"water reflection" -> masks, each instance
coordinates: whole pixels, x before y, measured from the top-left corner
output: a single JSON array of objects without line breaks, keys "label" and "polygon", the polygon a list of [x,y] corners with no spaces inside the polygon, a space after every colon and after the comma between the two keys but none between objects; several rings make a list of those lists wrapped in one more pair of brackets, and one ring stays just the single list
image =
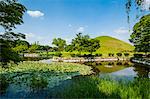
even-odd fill
[{"label": "water reflection", "polygon": [[137,73],[137,77],[142,78],[150,78],[150,68],[142,65],[134,64],[133,67],[134,67],[134,71]]},{"label": "water reflection", "polygon": [[150,78],[150,67],[148,67],[140,65],[134,64],[129,61],[117,61],[113,62],[111,61],[109,62],[98,62],[100,63],[91,62],[83,63],[85,64],[93,67],[93,69],[96,73],[97,74],[102,76],[105,75],[114,76],[126,79],[131,79],[129,80],[136,78]]}]

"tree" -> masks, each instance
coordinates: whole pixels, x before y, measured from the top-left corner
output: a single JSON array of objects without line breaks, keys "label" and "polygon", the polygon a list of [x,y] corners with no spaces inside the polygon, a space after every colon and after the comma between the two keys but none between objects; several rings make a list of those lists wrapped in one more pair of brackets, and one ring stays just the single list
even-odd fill
[{"label": "tree", "polygon": [[56,46],[58,49],[58,51],[64,51],[64,50],[66,46],[66,41],[60,38],[54,38],[52,44]]},{"label": "tree", "polygon": [[72,44],[73,50],[74,50],[78,51],[81,56],[81,54],[82,51],[86,51],[88,46],[89,38],[89,36],[87,35],[82,35],[82,33],[78,33],[77,35],[76,33],[76,38],[72,40]]},{"label": "tree", "polygon": [[91,53],[92,56],[92,53],[96,51],[96,50],[100,48],[100,43],[99,42],[101,41],[94,39],[90,39],[87,44],[88,44],[87,49],[87,51]]},{"label": "tree", "polygon": [[36,43],[35,43],[31,45],[28,50],[29,50],[30,53],[35,53],[36,51],[39,47],[40,46]]},{"label": "tree", "polygon": [[11,48],[15,41],[21,39],[25,39],[25,35],[21,34],[22,33],[17,33],[17,34],[11,31],[12,29],[16,27],[16,25],[19,25],[23,23],[23,15],[26,10],[25,6],[17,2],[17,0],[1,0],[0,3],[0,26],[2,26],[3,27],[5,31],[3,35],[0,35],[0,49],[1,47],[0,52],[1,50],[0,54],[1,58],[0,56],[0,61],[4,63],[5,64],[10,61],[10,60],[15,62],[19,61],[19,55],[15,52]]},{"label": "tree", "polygon": [[15,43],[13,48],[12,48],[15,52],[20,53],[25,53],[23,52],[28,50],[26,49],[28,49],[30,44],[26,41],[22,40],[18,40],[13,43]]},{"label": "tree", "polygon": [[126,11],[128,16],[128,23],[130,19],[130,14],[132,6],[134,5],[136,9],[136,10],[140,13],[136,14],[136,18],[137,18],[141,17],[139,16],[144,14],[143,13],[141,14],[141,12],[148,11],[150,10],[150,5],[145,5],[150,1],[146,0],[127,0],[126,5],[125,3],[126,7]]},{"label": "tree", "polygon": [[138,23],[135,24],[133,28],[133,32],[130,36],[130,39],[129,39],[131,43],[133,43],[135,47],[135,51],[140,52],[146,52],[144,53],[150,52],[150,14],[143,16]]},{"label": "tree", "polygon": [[2,35],[0,35],[0,49],[1,47],[0,52],[1,50],[0,55],[0,60],[4,65],[8,63],[6,62],[12,61],[16,62],[15,63],[20,61],[21,60],[18,54],[13,50],[12,51],[12,47],[15,45],[15,41],[22,39],[26,38],[25,37],[25,35],[21,34],[22,33],[16,34],[13,32],[7,32]]},{"label": "tree", "polygon": [[25,6],[17,2],[17,0],[1,0],[0,3],[0,24],[4,29],[9,31],[16,27],[16,25],[19,25],[23,23],[23,17],[24,13],[26,10]]}]

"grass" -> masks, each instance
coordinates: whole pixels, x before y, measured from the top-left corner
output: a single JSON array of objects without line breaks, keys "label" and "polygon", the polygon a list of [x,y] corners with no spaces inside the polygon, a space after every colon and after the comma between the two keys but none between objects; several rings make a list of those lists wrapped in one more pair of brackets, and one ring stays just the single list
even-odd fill
[{"label": "grass", "polygon": [[111,53],[124,52],[129,51],[127,52],[135,50],[134,49],[134,47],[128,43],[125,42],[115,38],[108,36],[102,36],[94,38],[100,40],[100,45],[101,45],[100,49],[97,50],[98,53]]},{"label": "grass", "polygon": [[123,81],[117,81],[107,78],[100,78],[102,79],[95,77],[86,77],[82,78],[74,79],[73,83],[69,86],[66,88],[65,88],[63,92],[60,92],[55,95],[55,97],[60,98],[109,98],[126,99],[150,99],[150,80],[145,78],[141,79],[137,78],[132,81],[125,82]]}]

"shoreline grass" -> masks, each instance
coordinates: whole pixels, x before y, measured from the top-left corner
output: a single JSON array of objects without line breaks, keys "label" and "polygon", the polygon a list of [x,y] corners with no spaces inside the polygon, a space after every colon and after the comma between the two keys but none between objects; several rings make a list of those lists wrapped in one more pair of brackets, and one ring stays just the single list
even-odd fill
[{"label": "shoreline grass", "polygon": [[109,98],[126,99],[150,99],[150,79],[144,78],[141,79],[137,78],[132,81],[124,82],[126,81],[117,81],[107,78],[88,77],[83,77],[85,78],[81,78],[75,79],[71,85],[64,89],[64,91],[62,92],[57,93],[54,97],[59,98]]}]

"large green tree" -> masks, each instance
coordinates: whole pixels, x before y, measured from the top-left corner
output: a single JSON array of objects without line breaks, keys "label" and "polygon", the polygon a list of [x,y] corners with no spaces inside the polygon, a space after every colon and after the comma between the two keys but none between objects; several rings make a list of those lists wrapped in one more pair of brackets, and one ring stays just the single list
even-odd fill
[{"label": "large green tree", "polygon": [[1,61],[5,63],[11,61],[9,60],[16,61],[18,60],[18,54],[13,51],[11,47],[13,47],[10,45],[14,44],[15,41],[21,39],[25,39],[25,35],[21,34],[22,33],[17,33],[17,34],[13,32],[12,31],[13,28],[16,28],[16,25],[19,25],[23,23],[23,15],[26,10],[25,6],[21,4],[15,0],[0,0],[0,27],[1,25],[4,29],[4,34],[2,35],[0,35],[0,61]]},{"label": "large green tree", "polygon": [[86,49],[88,46],[88,42],[90,38],[88,35],[82,35],[82,33],[78,33],[77,35],[76,33],[76,37],[72,40],[71,46],[72,44],[72,49],[79,52],[80,56],[81,54],[82,51],[86,51],[88,49]]},{"label": "large green tree", "polygon": [[66,41],[60,38],[54,38],[52,44],[56,46],[58,49],[58,51],[64,51],[64,50],[66,46]]},{"label": "large green tree", "polygon": [[19,25],[23,23],[23,15],[26,10],[25,6],[21,4],[18,2],[17,1],[19,0],[1,0],[0,3],[0,24],[5,30],[9,30],[9,31],[16,27],[16,25]]},{"label": "large green tree", "polygon": [[100,41],[96,39],[90,39],[88,42],[88,48],[87,46],[86,50],[91,53],[92,56],[92,53],[96,51],[96,50],[100,48]]},{"label": "large green tree", "polygon": [[133,28],[133,32],[130,37],[131,37],[130,40],[130,42],[134,44],[135,48],[135,51],[140,52],[146,52],[144,53],[150,52],[150,14],[143,16],[138,23],[135,24]]}]

